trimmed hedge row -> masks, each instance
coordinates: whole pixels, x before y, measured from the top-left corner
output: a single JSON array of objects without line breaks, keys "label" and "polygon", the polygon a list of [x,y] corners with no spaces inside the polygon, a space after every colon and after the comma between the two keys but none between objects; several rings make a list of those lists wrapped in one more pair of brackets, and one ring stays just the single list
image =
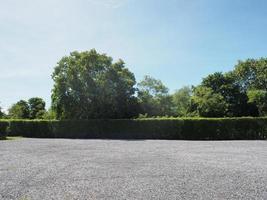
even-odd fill
[{"label": "trimmed hedge row", "polygon": [[7,121],[0,121],[0,140],[5,139],[7,135],[7,129],[9,125],[9,122]]},{"label": "trimmed hedge row", "polygon": [[13,120],[9,121],[9,135],[14,136],[18,136],[42,138],[64,138],[109,139],[174,139],[197,140],[223,140],[244,139],[248,140],[253,139],[267,139],[267,118],[217,118],[209,119],[187,118],[182,119],[172,118],[162,119],[158,119],[110,120],[91,120],[69,121],[47,121],[25,120]]},{"label": "trimmed hedge row", "polygon": [[155,120],[158,122],[156,124],[154,120],[95,120],[63,121],[41,121],[19,120],[10,120],[9,131],[10,129],[9,136],[18,136],[44,138],[84,138],[121,139],[177,139],[177,134],[180,130],[182,126],[182,120]]}]

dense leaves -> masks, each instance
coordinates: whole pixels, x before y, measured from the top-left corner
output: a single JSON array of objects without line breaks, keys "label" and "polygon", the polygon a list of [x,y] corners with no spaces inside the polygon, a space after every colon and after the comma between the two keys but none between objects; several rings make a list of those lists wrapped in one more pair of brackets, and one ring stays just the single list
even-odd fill
[{"label": "dense leaves", "polygon": [[248,59],[244,61],[239,61],[237,65],[235,67],[234,71],[233,71],[236,76],[235,77],[240,85],[244,91],[246,91],[250,89],[256,89],[267,90],[267,58],[261,58],[259,59]]},{"label": "dense leaves", "polygon": [[0,110],[0,118],[6,117],[19,119],[119,119],[141,117],[161,117],[165,116],[182,117],[220,117],[267,116],[267,58],[253,59],[248,59],[244,61],[239,61],[232,71],[224,73],[220,72],[216,72],[205,77],[199,85],[190,87],[184,87],[171,94],[163,82],[150,76],[145,76],[140,82],[136,84],[135,75],[126,68],[125,63],[121,60],[113,63],[113,59],[105,54],[99,54],[96,50],[92,50],[83,52],[73,52],[68,56],[63,57],[57,64],[52,75],[54,86],[52,92],[52,106],[46,112],[45,107],[45,102],[40,98],[32,98],[27,101],[22,100],[12,105],[7,116]]},{"label": "dense leaves", "polygon": [[227,111],[227,104],[224,99],[222,95],[218,93],[214,93],[212,89],[207,87],[200,86],[195,88],[194,89],[194,95],[192,98],[192,105],[199,116],[208,117],[224,117]]},{"label": "dense leaves", "polygon": [[176,116],[181,117],[190,115],[191,98],[192,94],[192,89],[188,86],[186,86],[178,90],[172,95],[173,101],[174,111],[173,109],[174,116]]},{"label": "dense leaves", "polygon": [[30,119],[42,119],[44,116],[46,112],[45,107],[45,103],[43,99],[36,97],[34,98],[30,98],[28,101],[30,113],[29,114]]},{"label": "dense leaves", "polygon": [[[199,89],[194,90],[192,99],[194,108],[190,107],[192,111],[197,111],[199,116],[207,117],[225,116],[229,117],[252,116],[262,116],[266,115],[266,105],[267,79],[267,59],[262,58],[257,60],[255,59],[249,59],[245,61],[239,61],[234,70],[226,73],[215,73],[207,76],[198,87],[204,87],[209,88],[206,95],[199,95]],[[225,109],[220,110],[213,107],[215,105],[210,102],[215,102],[214,95],[216,95],[218,102],[221,97],[221,101]],[[206,112],[201,112],[204,106]],[[202,104],[202,108],[198,107]],[[202,93],[206,93],[203,90]],[[210,112],[212,109],[214,112]]]},{"label": "dense leaves", "polygon": [[102,118],[127,118],[135,116],[135,109],[137,102],[136,98],[134,97],[135,89],[135,79],[134,74],[129,71],[122,60],[115,63],[112,62],[112,58],[104,54],[99,54],[94,50],[83,52],[73,52],[68,56],[61,59],[55,69],[52,77],[55,83],[52,93],[52,108],[55,110],[57,118],[62,119],[79,119]]},{"label": "dense leaves", "polygon": [[52,138],[86,138],[90,139],[94,138],[109,139],[175,139],[198,140],[207,140],[246,139],[267,139],[267,118],[216,118],[212,119],[184,118],[162,118],[160,119],[130,119],[118,120],[114,119],[106,120],[101,119],[91,120],[67,120],[55,121],[33,120],[13,120],[9,121],[9,135],[29,137]]},{"label": "dense leaves", "polygon": [[[203,79],[201,86],[203,86],[211,89],[211,91],[214,95],[221,96],[224,103],[225,104],[224,109],[219,116],[227,116],[231,117],[246,116],[251,115],[250,110],[250,106],[247,101],[248,101],[248,97],[244,91],[243,93],[239,85],[237,84],[235,79],[232,73],[228,73],[224,74],[220,73],[215,73],[210,75]],[[217,117],[212,115],[211,115],[211,117]],[[203,116],[205,115],[201,115],[199,116]]]},{"label": "dense leaves", "polygon": [[255,104],[257,106],[259,114],[262,116],[266,116],[267,114],[267,91],[263,90],[257,90],[253,89],[255,90],[249,90],[248,93],[249,102]]},{"label": "dense leaves", "polygon": [[27,101],[21,100],[16,103],[12,105],[8,112],[9,112],[9,117],[15,119],[29,119],[30,117],[30,109],[28,104]]},{"label": "dense leaves", "polygon": [[19,101],[11,106],[11,107],[8,111],[8,118],[17,119],[43,119],[46,112],[45,108],[45,104],[44,100],[38,97],[33,97],[35,98],[30,98],[28,101],[22,100]]},{"label": "dense leaves", "polygon": [[0,140],[6,139],[8,127],[9,126],[9,122],[7,121],[1,121],[0,119]]},{"label": "dense leaves", "polygon": [[168,88],[159,80],[153,78],[149,76],[145,76],[143,80],[139,83],[138,84],[138,96],[139,102],[141,109],[141,113],[143,114],[147,114],[147,116],[161,116],[172,115],[172,98],[168,93]]}]

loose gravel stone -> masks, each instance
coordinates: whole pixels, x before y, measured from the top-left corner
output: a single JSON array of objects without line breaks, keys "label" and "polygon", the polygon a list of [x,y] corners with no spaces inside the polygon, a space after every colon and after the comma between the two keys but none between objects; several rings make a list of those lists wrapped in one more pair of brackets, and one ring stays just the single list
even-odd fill
[{"label": "loose gravel stone", "polygon": [[219,199],[223,200],[228,199],[267,200],[267,141],[177,141],[155,140],[81,140],[59,139],[31,139],[25,138],[11,141],[0,141],[0,199],[36,200],[67,199],[143,199],[147,200],[152,199],[196,199],[200,200]]}]

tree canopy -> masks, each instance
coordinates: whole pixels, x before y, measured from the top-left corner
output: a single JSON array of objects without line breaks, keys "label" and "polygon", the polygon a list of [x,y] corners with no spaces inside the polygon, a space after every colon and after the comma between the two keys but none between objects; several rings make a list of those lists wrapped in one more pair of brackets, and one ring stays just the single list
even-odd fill
[{"label": "tree canopy", "polygon": [[227,104],[221,94],[213,92],[214,91],[210,88],[202,86],[201,86],[194,88],[193,93],[194,91],[194,95],[192,98],[192,105],[194,109],[199,116],[206,117],[223,117],[226,115],[227,109]]},{"label": "tree canopy", "polygon": [[42,98],[34,97],[35,98],[31,98],[28,100],[29,108],[29,112],[30,110],[29,115],[30,119],[42,119],[45,114],[46,110],[45,109],[45,102]]},{"label": "tree canopy", "polygon": [[255,90],[250,90],[248,91],[248,95],[249,103],[252,103],[256,105],[258,109],[258,111],[261,117],[262,116],[266,116],[267,114],[267,91],[263,90],[259,90],[253,89]]},{"label": "tree canopy", "polygon": [[248,59],[244,61],[239,61],[235,68],[233,72],[238,83],[242,88],[245,92],[246,91],[250,89],[254,89],[267,90],[267,58],[262,58],[258,59]]},{"label": "tree canopy", "polygon": [[141,109],[140,111],[142,114],[146,114],[149,116],[161,116],[172,115],[172,96],[170,96],[168,92],[169,90],[161,81],[154,78],[150,76],[145,76],[143,80],[142,80],[137,84],[138,88],[138,98]]},{"label": "tree canopy", "polygon": [[30,117],[30,111],[29,106],[27,102],[28,101],[22,100],[19,101],[11,106],[12,107],[8,110],[8,114],[10,118],[19,119],[29,119]]},{"label": "tree canopy", "polygon": [[214,94],[217,94],[222,96],[226,104],[226,108],[225,113],[222,113],[222,115],[225,115],[230,117],[247,116],[251,114],[250,109],[251,109],[249,104],[248,103],[248,98],[246,94],[246,92],[242,91],[240,85],[236,83],[236,80],[232,73],[227,73],[223,74],[223,73],[218,72],[213,74],[212,74],[203,79],[202,83],[200,85],[211,89]]},{"label": "tree canopy", "polygon": [[183,116],[188,116],[190,112],[191,101],[192,91],[191,87],[187,86],[186,86],[174,92],[173,96],[172,94],[173,101],[174,111],[173,110],[174,116],[185,117]]},{"label": "tree canopy", "polygon": [[33,97],[35,98],[31,98],[27,101],[23,100],[21,100],[11,106],[8,111],[8,116],[9,118],[20,119],[43,119],[46,112],[45,107],[45,101],[41,98],[37,97]]},{"label": "tree canopy", "polygon": [[52,91],[52,108],[55,110],[57,118],[62,119],[79,119],[102,118],[127,118],[132,117],[136,114],[134,110],[137,101],[134,95],[135,91],[135,79],[134,74],[125,67],[125,63],[121,60],[117,62],[113,62],[112,58],[104,54],[100,54],[93,50],[82,52],[73,52],[68,56],[62,58],[58,63],[54,70],[52,77],[54,81],[54,87]]},{"label": "tree canopy", "polygon": [[[249,59],[242,61],[238,61],[233,70],[226,72],[217,72],[210,74],[203,78],[200,84],[195,86],[186,86],[170,94],[168,87],[160,80],[147,75],[138,83],[136,83],[135,76],[126,66],[123,60],[114,61],[109,55],[99,53],[94,49],[89,51],[79,52],[75,51],[60,59],[54,69],[52,76],[54,83],[51,96],[52,104],[48,111],[45,110],[45,103],[42,99],[37,97],[31,98],[28,101],[22,100],[12,105],[8,112],[7,117],[23,119],[73,119],[134,118],[140,116],[150,117],[163,116],[186,117],[186,116],[205,117],[231,117],[254,116],[267,116],[267,58],[253,59]],[[4,114],[0,109],[0,118],[4,118]]]}]

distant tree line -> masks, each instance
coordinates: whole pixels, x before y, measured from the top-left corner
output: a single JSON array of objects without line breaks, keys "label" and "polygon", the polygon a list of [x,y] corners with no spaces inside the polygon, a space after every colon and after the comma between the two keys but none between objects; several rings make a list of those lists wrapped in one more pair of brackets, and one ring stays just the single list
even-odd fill
[{"label": "distant tree line", "polygon": [[250,59],[243,61],[239,61],[232,71],[225,73],[218,72],[211,74],[204,78],[200,84],[196,86],[186,86],[170,94],[168,89],[161,81],[149,76],[145,76],[138,84],[136,82],[134,74],[127,68],[122,60],[113,63],[113,59],[105,54],[99,54],[95,49],[83,52],[73,52],[68,56],[63,57],[57,64],[52,75],[54,86],[52,92],[52,107],[45,111],[45,103],[43,99],[37,97],[32,98],[27,101],[22,100],[12,105],[6,114],[0,110],[0,118],[35,119],[100,119],[109,118],[116,119],[120,118],[153,117],[162,116],[185,117],[230,117],[253,116],[267,116],[267,58],[254,59]]},{"label": "distant tree line", "polygon": [[45,102],[42,98],[36,97],[32,98],[31,97],[28,101],[22,100],[21,100],[11,106],[8,110],[8,114],[6,115],[5,113],[1,112],[0,111],[0,116],[2,116],[2,118],[23,119],[43,119],[47,113],[46,109],[45,108]]}]

